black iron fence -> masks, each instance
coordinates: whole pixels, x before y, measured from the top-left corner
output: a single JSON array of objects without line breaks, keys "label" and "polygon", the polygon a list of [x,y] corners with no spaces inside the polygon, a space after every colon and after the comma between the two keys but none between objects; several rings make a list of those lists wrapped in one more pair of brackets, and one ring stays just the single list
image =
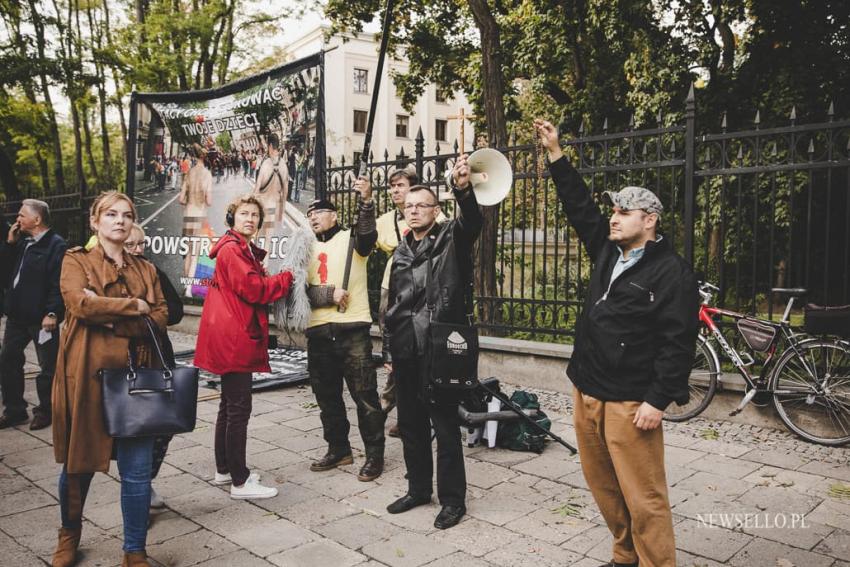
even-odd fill
[{"label": "black iron fence", "polygon": [[[632,183],[653,189],[665,205],[661,231],[706,279],[720,285],[719,301],[724,306],[777,317],[780,312],[770,291],[772,287],[807,287],[810,291],[807,301],[828,304],[850,304],[850,120],[836,120],[831,104],[824,121],[799,124],[793,110],[787,125],[763,129],[757,114],[750,130],[727,131],[725,118],[718,133],[698,128],[693,96],[688,96],[682,121],[665,125],[659,115],[656,126],[609,133],[607,123],[599,133],[584,132],[564,142],[566,153],[582,174],[594,195]],[[589,262],[558,202],[547,171],[538,176],[536,146],[517,143],[514,136],[506,148],[499,148],[514,167],[513,189],[497,209],[496,255],[489,267],[495,270],[495,293],[476,296],[480,324],[494,334],[540,340],[570,340],[590,272]],[[392,208],[386,180],[398,168],[414,167],[422,181],[448,198],[443,175],[458,156],[457,146],[426,151],[421,131],[414,141],[413,154],[371,160],[370,172],[380,214]],[[73,245],[82,244],[87,235],[87,210],[92,197],[73,193],[38,197],[50,204],[55,228]],[[327,195],[340,206],[345,219],[354,205],[355,164],[328,162]],[[385,257],[377,251],[370,261],[370,283],[373,306],[377,305]],[[3,213],[10,221],[21,204],[6,202]],[[451,217],[454,203],[447,199],[443,206]],[[486,276],[478,258],[478,278]]]},{"label": "black iron fence", "polygon": [[[565,141],[566,151],[594,194],[628,185],[643,185],[657,193],[666,207],[661,222],[662,232],[705,279],[720,285],[719,302],[726,307],[775,316],[772,287],[808,287],[808,301],[832,304],[850,303],[850,120],[835,120],[831,104],[825,122],[798,124],[793,110],[788,125],[762,130],[757,113],[752,130],[727,132],[725,117],[719,133],[698,133],[693,93],[687,100],[682,122],[665,126],[659,114],[657,126],[609,133],[606,125],[600,133],[579,132],[579,136]],[[590,264],[558,202],[547,171],[538,176],[536,146],[517,144],[514,136],[507,147],[499,149],[514,167],[513,191],[498,207],[497,251],[495,261],[497,294],[476,296],[480,325],[495,334],[540,340],[569,340],[590,273]],[[420,130],[411,154],[371,161],[369,170],[380,214],[391,208],[387,179],[398,168],[414,167],[421,180],[448,198],[443,175],[457,157],[457,144],[446,154],[438,147],[427,156]],[[353,209],[355,164],[328,162],[328,194],[347,219]],[[385,259],[378,252],[370,262],[370,288],[375,306]],[[443,202],[451,215],[453,202]]]}]

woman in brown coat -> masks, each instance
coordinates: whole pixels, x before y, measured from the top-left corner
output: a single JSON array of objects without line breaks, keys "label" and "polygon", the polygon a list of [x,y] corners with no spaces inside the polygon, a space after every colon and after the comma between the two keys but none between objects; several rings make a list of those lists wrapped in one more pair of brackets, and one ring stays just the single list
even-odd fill
[{"label": "woman in brown coat", "polygon": [[150,262],[125,252],[124,243],[130,235],[137,214],[132,201],[125,195],[112,191],[100,195],[92,205],[90,223],[98,238],[98,244],[89,251],[79,248],[68,250],[62,266],[60,287],[67,311],[53,387],[54,445],[56,461],[64,465],[59,481],[59,491],[62,526],[53,560],[53,567],[74,565],[80,539],[82,511],[94,472],[108,472],[111,457],[115,454],[121,479],[121,501],[124,524],[124,566],[148,566],[145,550],[151,487],[150,478],[153,438],[113,439],[107,433],[104,423],[100,380],[96,377],[98,369],[127,367],[129,347],[135,348],[139,363],[145,367],[151,363],[149,336],[143,317],[148,315],[160,329],[165,330],[168,312],[155,269]]}]

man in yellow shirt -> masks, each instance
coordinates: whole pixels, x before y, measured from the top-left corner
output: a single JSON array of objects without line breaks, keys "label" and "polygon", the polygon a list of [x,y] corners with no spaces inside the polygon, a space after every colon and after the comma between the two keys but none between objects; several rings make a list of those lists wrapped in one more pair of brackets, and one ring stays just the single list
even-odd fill
[{"label": "man in yellow shirt", "polygon": [[[328,444],[327,454],[311,465],[311,471],[326,471],[341,465],[353,464],[353,457],[348,436],[350,428],[342,395],[343,379],[356,405],[359,430],[364,443],[366,460],[357,478],[362,481],[371,481],[382,474],[384,462],[384,425],[386,416],[381,407],[377,389],[377,378],[372,356],[370,329],[372,320],[367,293],[367,260],[377,238],[375,223],[375,208],[368,181],[362,177],[353,186],[360,194],[359,221],[354,230],[343,230],[338,223],[335,205],[325,200],[316,200],[308,206],[307,217],[316,238],[312,248],[307,280],[312,313],[305,334],[308,340],[308,369],[311,385],[319,407],[325,440]],[[353,243],[351,269],[347,289],[342,288],[348,251]]]}]

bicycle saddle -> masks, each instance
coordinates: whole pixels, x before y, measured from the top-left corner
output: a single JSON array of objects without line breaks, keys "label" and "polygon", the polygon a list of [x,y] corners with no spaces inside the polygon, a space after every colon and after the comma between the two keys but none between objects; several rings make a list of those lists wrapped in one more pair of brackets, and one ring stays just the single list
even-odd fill
[{"label": "bicycle saddle", "polygon": [[774,293],[796,297],[802,296],[807,294],[807,288],[772,288],[770,292]]}]

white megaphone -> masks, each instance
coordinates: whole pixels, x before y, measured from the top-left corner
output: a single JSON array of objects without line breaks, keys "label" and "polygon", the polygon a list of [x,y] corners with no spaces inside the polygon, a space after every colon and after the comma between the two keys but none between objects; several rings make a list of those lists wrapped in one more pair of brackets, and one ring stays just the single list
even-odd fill
[{"label": "white megaphone", "polygon": [[[508,195],[512,187],[513,177],[512,169],[508,160],[501,152],[491,148],[482,148],[472,153],[468,158],[468,164],[470,168],[470,182],[478,204],[486,206],[498,205]],[[447,185],[452,186],[452,170],[447,170],[445,176]]]}]

